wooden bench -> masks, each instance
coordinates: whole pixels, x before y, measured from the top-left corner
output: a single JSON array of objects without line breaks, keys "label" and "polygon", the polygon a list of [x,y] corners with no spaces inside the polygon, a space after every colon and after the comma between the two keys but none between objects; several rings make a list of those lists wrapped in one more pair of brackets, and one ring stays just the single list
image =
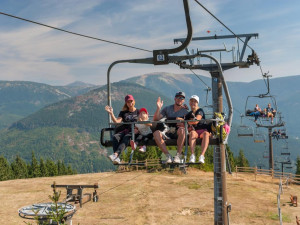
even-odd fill
[{"label": "wooden bench", "polygon": [[[69,202],[80,203],[80,208],[82,208],[82,205],[87,202],[92,200],[93,198],[93,202],[97,202],[99,197],[98,198],[97,190],[95,189],[99,188],[98,182],[93,185],[58,185],[54,183],[50,186],[54,189],[57,188],[66,188],[67,192],[66,202]],[[83,189],[85,188],[94,188],[93,197],[92,197],[90,193],[87,193],[83,194]],[[75,189],[77,190],[77,193],[73,193],[74,188]]]}]

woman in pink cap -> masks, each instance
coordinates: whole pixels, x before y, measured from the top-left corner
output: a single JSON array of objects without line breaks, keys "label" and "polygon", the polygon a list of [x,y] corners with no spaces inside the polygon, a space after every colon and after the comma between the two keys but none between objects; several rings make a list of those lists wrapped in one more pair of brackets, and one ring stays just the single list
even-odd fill
[{"label": "woman in pink cap", "polygon": [[[131,125],[129,124],[124,124],[119,127],[118,126],[118,131],[113,137],[113,149],[114,153],[111,155],[109,155],[110,160],[114,163],[118,164],[120,163],[120,159],[119,157],[122,152],[128,145],[132,136],[131,132]],[[131,122],[136,122],[138,117],[139,111],[139,110],[135,108],[135,101],[132,95],[126,95],[125,98],[125,103],[117,118],[115,117],[113,112],[113,108],[109,106],[106,106],[105,109],[110,115],[114,123]]]}]

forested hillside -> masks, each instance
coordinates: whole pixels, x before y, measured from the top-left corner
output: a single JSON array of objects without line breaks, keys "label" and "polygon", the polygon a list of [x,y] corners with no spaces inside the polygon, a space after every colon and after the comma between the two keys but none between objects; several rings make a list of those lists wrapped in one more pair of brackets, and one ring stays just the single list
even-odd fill
[{"label": "forested hillside", "polygon": [[[65,164],[69,164],[80,173],[89,172],[107,171],[115,168],[106,157],[108,151],[99,146],[99,131],[104,127],[108,127],[108,115],[104,108],[107,103],[106,87],[102,87],[91,91],[86,94],[58,102],[45,107],[37,112],[11,125],[9,129],[1,131],[0,140],[0,154],[4,155],[11,162],[16,154],[20,154],[26,161],[30,160],[32,151],[34,151],[37,157],[49,158],[53,160],[63,160]],[[152,114],[156,108],[157,93],[151,90],[136,84],[113,83],[112,86],[112,102],[116,117],[124,104],[124,97],[130,93],[135,97],[138,108],[146,107]],[[172,101],[165,97],[165,104],[170,104]]]},{"label": "forested hillside", "polygon": [[[49,156],[53,160],[63,159],[65,163],[69,163],[79,172],[88,172],[113,169],[111,164],[105,157],[107,151],[99,146],[99,132],[101,128],[108,126],[108,115],[104,108],[107,103],[106,86],[92,90],[88,93],[48,105],[31,115],[12,124],[8,130],[2,130],[0,137],[0,153],[11,161],[16,154],[20,153],[24,159],[30,160],[32,150],[39,157]],[[180,90],[186,91],[187,103],[190,95],[197,93],[200,97],[200,105],[205,105],[205,94],[204,87],[196,76],[189,75],[153,74],[138,77],[112,84],[112,103],[116,117],[124,103],[125,94],[131,94],[136,98],[136,108],[146,107],[151,114],[155,112],[157,96],[161,96],[165,106],[173,103],[174,93]],[[229,82],[228,84],[234,107],[234,121],[229,140],[230,149],[236,155],[242,150],[252,166],[260,164],[268,165],[268,160],[262,157],[268,143],[254,143],[253,138],[238,138],[237,129],[240,123],[240,112],[244,111],[246,97],[250,94],[264,93],[266,87],[262,81],[255,81],[250,83],[243,83]],[[295,99],[298,90],[290,92],[286,90],[289,83],[293,83],[289,88],[293,91],[297,86],[293,81],[298,81],[299,76],[295,77],[272,79],[270,83],[274,90],[280,92],[281,87],[285,90],[282,95],[276,96],[278,105],[282,112],[287,123],[287,130],[289,137],[288,143],[293,163],[299,154],[299,141],[295,137],[294,129],[299,123],[297,118],[290,118],[289,115],[295,115],[299,101]],[[273,140],[274,156],[279,158],[283,142]],[[202,77],[200,78],[210,86],[210,78]],[[248,121],[249,124],[255,128],[254,121]],[[291,97],[291,103],[286,96]],[[282,105],[287,105],[287,107],[280,107]]]},{"label": "forested hillside", "polygon": [[85,93],[96,87],[82,83],[76,83],[65,86],[52,86],[45,84],[38,83],[25,81],[0,81],[0,129],[7,128],[10,124],[35,112],[45,106],[52,103]]}]

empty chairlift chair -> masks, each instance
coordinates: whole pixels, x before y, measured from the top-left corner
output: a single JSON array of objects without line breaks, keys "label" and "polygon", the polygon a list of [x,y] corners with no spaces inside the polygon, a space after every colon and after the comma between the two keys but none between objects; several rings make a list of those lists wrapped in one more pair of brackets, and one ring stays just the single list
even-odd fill
[{"label": "empty chairlift chair", "polygon": [[269,158],[269,153],[266,149],[263,153],[263,158]]},{"label": "empty chairlift chair", "polygon": [[253,127],[249,126],[243,124],[242,120],[244,116],[245,115],[241,115],[241,124],[239,127],[238,125],[237,132],[238,137],[253,137],[254,135],[254,131]]},{"label": "empty chairlift chair", "polygon": [[253,137],[254,142],[257,143],[264,143],[266,140],[266,136],[259,131],[258,130],[257,128],[256,131]]}]

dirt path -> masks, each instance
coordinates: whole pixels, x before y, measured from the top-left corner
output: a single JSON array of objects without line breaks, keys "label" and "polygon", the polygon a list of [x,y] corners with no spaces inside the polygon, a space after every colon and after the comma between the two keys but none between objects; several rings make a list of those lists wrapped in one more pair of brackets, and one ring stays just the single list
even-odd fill
[{"label": "dirt path", "polygon": [[[138,172],[83,174],[79,175],[50,178],[26,179],[0,182],[0,224],[22,224],[24,220],[18,216],[17,211],[21,207],[41,202],[49,202],[47,195],[53,194],[50,186],[55,180],[57,184],[90,184],[99,183],[99,203],[89,202],[76,212],[73,218],[73,224],[89,225],[96,224],[187,224],[213,224],[214,213],[213,184],[213,173],[194,170],[189,170],[187,175],[164,172],[154,173]],[[238,177],[229,175],[227,177],[228,200],[232,205],[230,216],[231,225],[254,224],[278,224],[278,219],[276,221],[278,184],[274,182],[268,177],[259,176],[256,182],[253,175],[239,175]],[[300,186],[293,185],[284,190],[281,202],[284,219],[284,224],[295,224],[295,215],[300,216],[300,209],[289,205],[289,194],[300,196]],[[61,189],[64,197],[66,193],[65,189]]]}]

